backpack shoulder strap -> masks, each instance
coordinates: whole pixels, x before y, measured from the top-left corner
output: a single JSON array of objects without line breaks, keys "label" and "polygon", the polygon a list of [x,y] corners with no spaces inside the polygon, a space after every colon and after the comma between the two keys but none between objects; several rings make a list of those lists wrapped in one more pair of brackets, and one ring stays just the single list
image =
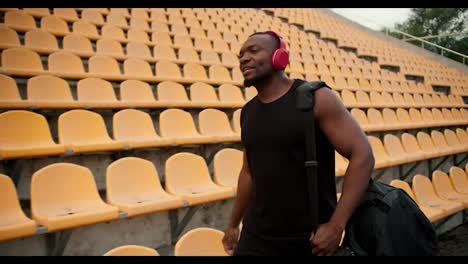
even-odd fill
[{"label": "backpack shoulder strap", "polygon": [[314,94],[317,89],[324,87],[328,87],[325,82],[319,81],[314,82],[306,82],[296,88],[296,109],[302,112],[307,112],[303,116],[306,127],[305,139],[306,143],[306,158],[305,165],[307,173],[307,182],[309,201],[310,211],[312,219],[312,230],[315,231],[319,224],[318,203],[318,187],[317,170],[316,147],[315,123],[313,115],[314,102]]}]

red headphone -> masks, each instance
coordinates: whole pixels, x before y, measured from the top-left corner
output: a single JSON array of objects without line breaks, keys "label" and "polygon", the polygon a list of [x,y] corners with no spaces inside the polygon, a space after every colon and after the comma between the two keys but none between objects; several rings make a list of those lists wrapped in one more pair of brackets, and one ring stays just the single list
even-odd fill
[{"label": "red headphone", "polygon": [[280,70],[284,70],[287,66],[289,62],[289,56],[288,52],[286,48],[286,44],[281,36],[277,33],[273,31],[267,31],[264,33],[269,33],[274,35],[279,39],[280,43],[280,48],[276,49],[273,54],[272,59],[272,65],[274,69],[278,71]]}]

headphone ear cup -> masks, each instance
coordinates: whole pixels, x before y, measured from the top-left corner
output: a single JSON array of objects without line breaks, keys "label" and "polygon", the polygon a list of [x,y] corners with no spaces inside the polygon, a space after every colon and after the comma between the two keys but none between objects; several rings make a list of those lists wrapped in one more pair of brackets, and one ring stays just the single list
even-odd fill
[{"label": "headphone ear cup", "polygon": [[273,53],[272,60],[272,64],[274,69],[277,70],[284,70],[287,66],[289,62],[289,56],[288,52],[284,49],[278,49]]}]

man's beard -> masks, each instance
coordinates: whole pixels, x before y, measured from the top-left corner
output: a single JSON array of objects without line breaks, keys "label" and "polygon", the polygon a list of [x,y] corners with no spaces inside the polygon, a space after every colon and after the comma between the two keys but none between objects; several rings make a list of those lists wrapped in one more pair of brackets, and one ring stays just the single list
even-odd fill
[{"label": "man's beard", "polygon": [[244,79],[244,87],[248,87],[253,86],[257,88],[258,88],[256,84],[257,84],[264,81],[265,79],[269,78],[272,74],[272,72],[265,72],[258,75],[257,75],[250,79]]}]

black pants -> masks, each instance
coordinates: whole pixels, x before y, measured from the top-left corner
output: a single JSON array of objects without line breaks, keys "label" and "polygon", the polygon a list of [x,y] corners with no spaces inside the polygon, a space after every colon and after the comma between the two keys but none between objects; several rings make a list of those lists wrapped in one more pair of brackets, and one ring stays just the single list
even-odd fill
[{"label": "black pants", "polygon": [[309,239],[307,238],[300,238],[274,239],[267,239],[259,237],[249,232],[245,229],[242,229],[239,241],[236,249],[233,256],[312,256],[312,251]]}]

